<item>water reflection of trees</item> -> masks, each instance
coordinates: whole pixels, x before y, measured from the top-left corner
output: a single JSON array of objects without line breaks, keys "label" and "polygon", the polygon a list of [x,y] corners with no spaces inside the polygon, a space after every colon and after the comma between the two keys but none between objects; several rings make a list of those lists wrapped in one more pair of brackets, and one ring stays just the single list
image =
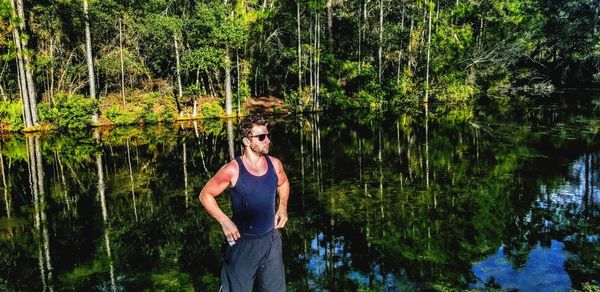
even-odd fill
[{"label": "water reflection of trees", "polygon": [[[449,124],[433,116],[427,119],[407,115],[391,119],[376,117],[361,120],[310,116],[276,121],[271,129],[273,139],[272,152],[282,160],[292,184],[289,213],[292,220],[284,231],[285,257],[289,286],[297,290],[327,289],[333,291],[396,286],[400,289],[464,287],[476,280],[469,269],[473,263],[496,251],[503,244],[517,267],[524,262],[528,253],[538,242],[547,243],[552,238],[566,238],[566,248],[575,255],[566,265],[576,285],[591,280],[599,269],[596,262],[598,251],[593,234],[598,234],[598,160],[595,154],[583,155],[578,148],[593,154],[594,140],[588,140],[585,131],[568,131],[515,124],[495,124],[484,119],[476,123]],[[6,212],[0,220],[0,275],[7,275],[0,283],[10,290],[81,289],[92,287],[132,290],[171,288],[180,289],[217,290],[221,236],[219,228],[196,203],[196,192],[209,177],[236,152],[232,123],[211,123],[192,122],[175,128],[159,127],[101,130],[97,141],[82,133],[54,137],[16,138],[0,145],[3,205]],[[569,184],[582,186],[574,202],[561,202],[562,187]],[[545,158],[562,149],[573,152],[558,161]],[[220,199],[227,210],[227,196]]]},{"label": "water reflection of trees", "polygon": [[[426,120],[418,121],[402,116],[391,128],[387,122],[362,124],[351,121],[322,129],[325,134],[324,156],[322,178],[310,175],[300,182],[307,187],[301,202],[302,219],[297,223],[303,226],[293,230],[308,230],[301,234],[304,250],[294,250],[292,254],[300,255],[301,265],[310,266],[311,253],[323,252],[322,261],[336,256],[339,261],[323,265],[327,268],[315,275],[302,274],[299,280],[307,276],[331,289],[347,284],[349,275],[360,273],[353,285],[373,284],[373,279],[378,279],[380,285],[385,285],[386,273],[395,274],[397,285],[413,285],[464,287],[475,280],[469,269],[473,262],[495,251],[504,242],[519,242],[519,231],[544,230],[537,226],[519,227],[539,192],[539,182],[529,176],[529,169],[523,162],[539,155],[526,146],[539,138],[532,134],[531,129],[509,127],[507,136],[492,136],[478,125],[472,123],[457,127],[448,127],[434,122],[430,131]],[[312,128],[300,127],[299,142],[303,143],[303,137],[313,135]],[[305,249],[314,238],[322,248]],[[529,250],[544,236],[532,236]],[[294,161],[305,162],[304,153],[300,151]],[[580,230],[582,226],[575,220],[568,220]],[[380,129],[386,129],[382,140]],[[328,271],[333,266],[338,274]]]}]

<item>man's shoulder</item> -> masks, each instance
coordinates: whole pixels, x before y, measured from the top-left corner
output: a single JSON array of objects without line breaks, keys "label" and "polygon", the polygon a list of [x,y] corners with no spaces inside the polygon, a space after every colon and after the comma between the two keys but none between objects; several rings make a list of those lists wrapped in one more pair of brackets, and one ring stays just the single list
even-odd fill
[{"label": "man's shoulder", "polygon": [[238,174],[239,168],[238,164],[236,160],[233,160],[223,165],[219,171],[220,172],[227,176],[234,176]]},{"label": "man's shoulder", "polygon": [[272,162],[275,163],[281,164],[280,158],[279,160],[277,157],[276,157],[269,155],[267,155]]},{"label": "man's shoulder", "polygon": [[273,165],[277,171],[278,172],[283,169],[283,165],[281,161],[277,158],[269,155],[269,157]]}]

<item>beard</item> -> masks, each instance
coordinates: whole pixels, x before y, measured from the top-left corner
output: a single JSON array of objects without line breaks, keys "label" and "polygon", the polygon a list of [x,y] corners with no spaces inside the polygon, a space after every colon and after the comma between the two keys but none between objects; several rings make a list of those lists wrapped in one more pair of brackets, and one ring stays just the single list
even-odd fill
[{"label": "beard", "polygon": [[269,145],[263,145],[261,148],[260,146],[255,144],[251,144],[250,147],[250,149],[254,152],[258,154],[265,155],[269,153]]}]

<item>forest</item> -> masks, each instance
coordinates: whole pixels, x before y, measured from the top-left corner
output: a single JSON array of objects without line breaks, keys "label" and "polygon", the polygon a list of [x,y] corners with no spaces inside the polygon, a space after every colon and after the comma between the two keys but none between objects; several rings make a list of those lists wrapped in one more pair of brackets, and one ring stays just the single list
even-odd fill
[{"label": "forest", "polygon": [[504,105],[524,100],[533,100],[567,90],[597,90],[600,83],[600,39],[598,35],[598,1],[588,0],[297,0],[202,1],[186,0],[51,0],[0,0],[0,68],[0,128],[4,131],[36,131],[48,128],[83,128],[96,125],[151,123],[190,119],[244,115],[251,100],[277,100],[272,112],[339,111],[356,108],[371,111],[404,111],[425,102],[458,108],[482,104]]}]

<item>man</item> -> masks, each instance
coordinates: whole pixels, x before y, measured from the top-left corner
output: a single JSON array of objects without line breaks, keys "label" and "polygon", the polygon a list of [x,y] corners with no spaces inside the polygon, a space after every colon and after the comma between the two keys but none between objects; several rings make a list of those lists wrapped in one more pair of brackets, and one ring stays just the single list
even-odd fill
[{"label": "man", "polygon": [[[210,215],[219,222],[230,246],[225,251],[221,275],[222,291],[252,291],[254,286],[261,291],[285,291],[286,287],[281,245],[281,237],[278,228],[283,228],[288,220],[287,205],[289,194],[289,182],[280,160],[268,155],[270,143],[270,135],[265,119],[259,116],[248,116],[239,124],[238,134],[244,146],[243,155],[224,165],[206,184],[200,193],[199,199]],[[233,215],[230,219],[217,204],[215,197],[221,194],[229,186]],[[275,212],[276,196],[280,197],[277,212]]]}]

